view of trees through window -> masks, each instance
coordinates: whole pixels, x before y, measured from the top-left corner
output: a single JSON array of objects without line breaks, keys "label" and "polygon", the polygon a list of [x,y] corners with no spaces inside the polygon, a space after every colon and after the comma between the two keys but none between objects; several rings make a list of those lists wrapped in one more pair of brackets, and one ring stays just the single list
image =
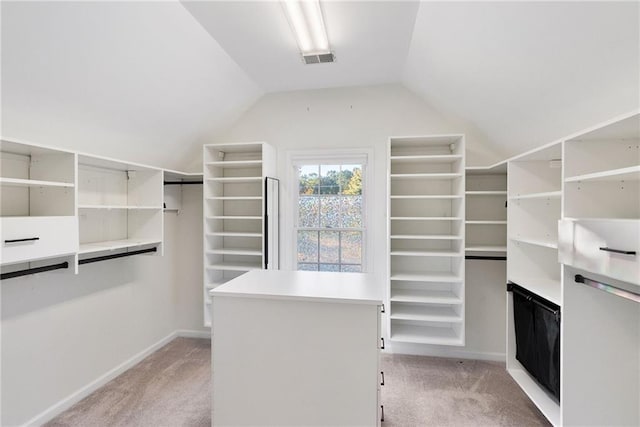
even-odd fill
[{"label": "view of trees through window", "polygon": [[364,228],[363,221],[362,178],[363,165],[344,165],[306,165],[299,168],[298,222],[297,233],[297,265],[299,270],[324,271],[339,271],[358,272],[362,271],[362,249]]}]

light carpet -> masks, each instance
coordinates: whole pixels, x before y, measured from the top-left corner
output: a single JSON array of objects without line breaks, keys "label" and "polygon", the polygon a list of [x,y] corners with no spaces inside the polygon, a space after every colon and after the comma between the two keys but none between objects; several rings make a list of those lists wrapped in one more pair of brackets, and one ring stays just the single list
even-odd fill
[{"label": "light carpet", "polygon": [[[383,354],[382,367],[385,373],[385,385],[382,389],[382,398],[385,410],[385,426],[545,426],[549,424],[505,371],[504,364],[489,362],[413,356]],[[46,425],[50,427],[59,426],[209,426],[211,422],[210,403],[210,340],[177,338],[60,415]]]}]

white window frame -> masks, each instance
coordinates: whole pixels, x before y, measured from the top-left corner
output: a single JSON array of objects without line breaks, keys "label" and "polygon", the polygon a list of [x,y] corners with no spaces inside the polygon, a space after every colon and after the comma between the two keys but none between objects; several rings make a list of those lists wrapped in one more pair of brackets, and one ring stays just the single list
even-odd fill
[{"label": "white window frame", "polygon": [[287,154],[287,164],[290,172],[289,179],[291,186],[290,209],[286,209],[289,213],[288,228],[290,232],[292,253],[290,257],[292,270],[297,269],[297,244],[299,184],[298,167],[304,165],[362,164],[363,185],[362,196],[363,233],[362,250],[362,272],[369,272],[373,263],[373,249],[371,236],[371,225],[372,213],[368,212],[368,208],[373,206],[373,179],[371,171],[373,163],[373,151],[369,149],[334,149],[330,150],[292,151]]}]

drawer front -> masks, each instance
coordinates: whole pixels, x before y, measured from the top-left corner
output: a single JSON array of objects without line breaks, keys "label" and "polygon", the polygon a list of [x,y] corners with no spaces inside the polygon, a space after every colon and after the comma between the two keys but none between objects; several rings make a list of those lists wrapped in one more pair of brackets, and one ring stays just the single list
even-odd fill
[{"label": "drawer front", "polygon": [[72,254],[78,251],[78,231],[77,218],[73,216],[63,216],[59,217],[6,217],[0,219],[1,230],[0,234],[1,241],[0,258],[1,264],[10,264],[53,257],[63,255]]},{"label": "drawer front", "polygon": [[580,269],[638,285],[640,285],[640,220],[565,220],[560,222],[559,229],[559,258],[560,262]]}]

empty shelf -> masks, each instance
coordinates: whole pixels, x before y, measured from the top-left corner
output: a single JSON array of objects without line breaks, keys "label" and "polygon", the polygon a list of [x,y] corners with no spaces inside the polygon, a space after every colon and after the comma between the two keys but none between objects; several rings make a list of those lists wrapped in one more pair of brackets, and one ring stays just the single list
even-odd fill
[{"label": "empty shelf", "polygon": [[257,250],[245,249],[223,248],[225,249],[217,249],[207,250],[206,253],[209,254],[234,255],[258,256],[262,256],[262,251],[258,249]]},{"label": "empty shelf", "polygon": [[213,232],[211,233],[206,233],[208,237],[209,236],[230,237],[243,237],[258,238],[262,237],[262,233],[258,233],[236,232]]},{"label": "empty shelf", "polygon": [[553,249],[557,249],[558,247],[557,241],[545,240],[539,239],[535,239],[523,237],[510,237],[511,241],[518,242],[538,246]]},{"label": "empty shelf", "polygon": [[231,220],[261,220],[263,216],[209,216],[205,218],[208,219],[212,219]]},{"label": "empty shelf", "polygon": [[458,257],[464,255],[459,251],[435,251],[437,250],[430,251],[408,250],[392,250],[390,253],[391,256],[407,256],[430,257]]},{"label": "empty shelf", "polygon": [[560,306],[561,306],[561,283],[560,279],[552,279],[547,277],[518,275],[510,274],[508,280]]},{"label": "empty shelf", "polygon": [[78,205],[78,209],[91,209],[114,210],[155,210],[153,209],[159,210],[164,208],[157,206],[138,206],[130,205],[132,206],[126,205]]},{"label": "empty shelf", "polygon": [[391,179],[423,179],[444,180],[460,178],[464,175],[461,173],[408,173],[406,174],[391,174],[389,175]]},{"label": "empty shelf", "polygon": [[449,199],[462,199],[464,196],[445,194],[447,195],[391,195],[390,198],[393,199]]},{"label": "empty shelf", "polygon": [[594,181],[636,181],[640,180],[640,165],[634,166],[617,169],[585,174],[567,178],[566,177],[565,182]]},{"label": "empty shelf", "polygon": [[221,263],[209,264],[206,268],[212,270],[242,271],[248,271],[255,270],[263,268],[260,263],[236,262],[223,262]]},{"label": "empty shelf", "polygon": [[469,246],[465,248],[465,251],[470,252],[506,252],[507,250],[506,246],[484,246],[478,245],[476,246]]},{"label": "empty shelf", "polygon": [[397,216],[395,217],[390,217],[390,220],[395,221],[455,221],[462,220],[462,218],[458,217],[401,217]]},{"label": "empty shelf", "polygon": [[450,272],[436,272],[432,273],[414,272],[408,272],[404,273],[392,273],[390,276],[390,280],[395,281],[413,281],[437,283],[457,283],[462,282],[463,278]]},{"label": "empty shelf", "polygon": [[510,200],[515,200],[534,199],[538,199],[561,198],[561,191],[553,191],[549,192],[545,192],[525,194],[513,196],[509,197]]},{"label": "empty shelf", "polygon": [[389,239],[399,239],[422,240],[461,240],[462,238],[461,236],[453,235],[391,235]]},{"label": "empty shelf", "polygon": [[398,324],[392,324],[390,338],[394,341],[441,345],[462,345],[462,339],[455,330],[451,327],[418,326],[414,325]]},{"label": "empty shelf", "polygon": [[391,294],[390,301],[395,302],[399,302],[421,304],[436,304],[457,305],[463,302],[462,298],[449,291],[416,290],[410,289],[392,289]]},{"label": "empty shelf", "polygon": [[462,159],[462,155],[397,155],[392,155],[390,159],[392,163],[414,162],[427,163],[451,163]]},{"label": "empty shelf", "polygon": [[0,177],[0,185],[8,186],[23,187],[52,187],[71,188],[75,187],[73,183],[69,183],[53,181],[49,181],[26,179],[12,178],[4,177]]},{"label": "empty shelf", "polygon": [[471,196],[506,196],[508,191],[504,190],[492,190],[490,191],[466,191],[464,195]]},{"label": "empty shelf", "polygon": [[258,183],[262,181],[262,177],[258,176],[259,177],[224,177],[208,178],[205,180],[209,181],[223,183]]},{"label": "empty shelf", "polygon": [[506,225],[508,221],[504,220],[468,220],[470,221],[465,221],[465,224],[470,225]]},{"label": "empty shelf", "polygon": [[462,316],[455,311],[452,307],[444,305],[445,306],[426,306],[407,304],[401,305],[392,305],[390,316],[391,320],[404,320],[430,322],[436,322],[459,323],[463,321]]},{"label": "empty shelf", "polygon": [[158,239],[124,239],[126,240],[104,241],[100,242],[82,243],[79,246],[78,254],[84,254],[115,250],[131,248],[141,246],[160,244],[162,240]]},{"label": "empty shelf", "polygon": [[209,200],[213,200],[232,201],[243,201],[258,200],[262,200],[262,196],[222,196],[218,197],[208,197],[205,199]]},{"label": "empty shelf", "polygon": [[205,165],[218,167],[225,168],[245,168],[258,167],[262,165],[262,160],[236,160],[232,161],[220,161],[206,162]]}]

